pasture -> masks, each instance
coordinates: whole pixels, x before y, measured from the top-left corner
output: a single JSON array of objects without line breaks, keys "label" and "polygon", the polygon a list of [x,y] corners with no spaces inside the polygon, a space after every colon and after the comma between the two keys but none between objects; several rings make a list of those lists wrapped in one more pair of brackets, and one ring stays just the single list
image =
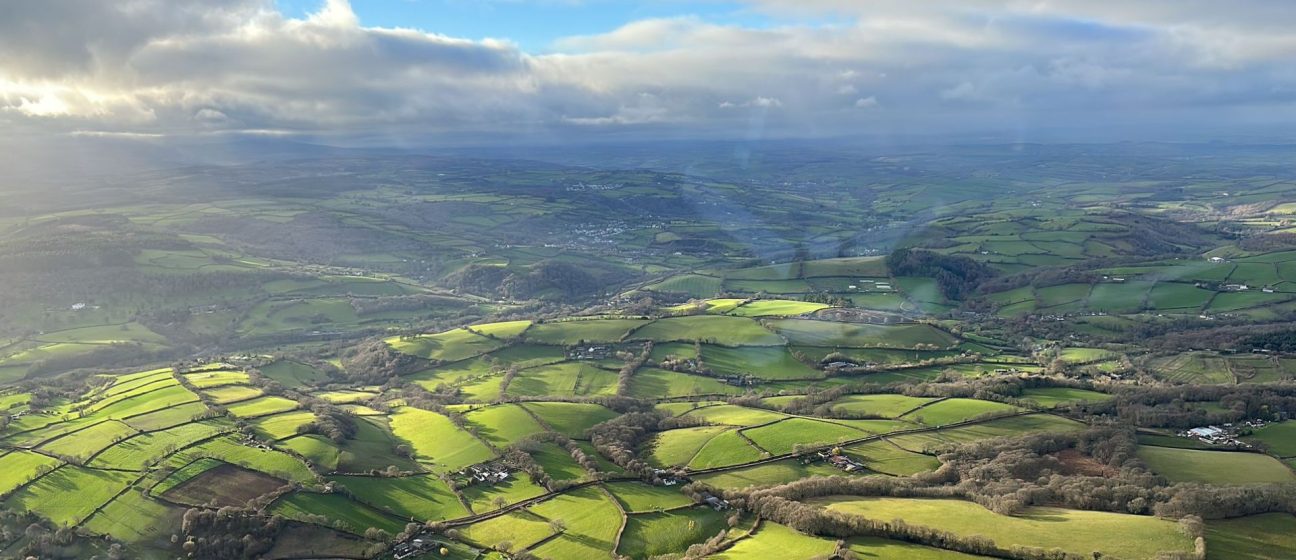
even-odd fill
[{"label": "pasture", "polygon": [[1266,455],[1253,453],[1200,450],[1160,447],[1141,445],[1138,450],[1138,456],[1155,472],[1174,482],[1198,482],[1218,484],[1258,484],[1296,482],[1296,475],[1278,460]]},{"label": "pasture", "polygon": [[401,517],[420,521],[448,519],[466,516],[468,512],[447,485],[434,475],[422,475],[396,478],[388,478],[364,476],[339,476],[329,478],[345,487],[357,500],[375,508]]},{"label": "pasture", "polygon": [[788,339],[791,344],[818,347],[878,348],[913,349],[917,348],[936,349],[950,348],[959,342],[957,338],[928,324],[881,325],[819,321],[800,319],[770,320],[771,328]]},{"label": "pasture", "polygon": [[1232,519],[1210,520],[1206,524],[1207,560],[1227,560],[1244,558],[1251,560],[1285,560],[1296,556],[1296,516],[1284,513],[1269,513]]},{"label": "pasture", "polygon": [[1246,439],[1249,441],[1262,443],[1268,452],[1283,458],[1296,456],[1296,420],[1269,424],[1256,430]]},{"label": "pasture", "polygon": [[709,508],[700,508],[696,507],[668,512],[631,515],[628,520],[617,553],[634,558],[646,558],[658,555],[668,554],[687,549],[689,545],[703,541],[727,529],[727,524],[724,515]]},{"label": "pasture", "polygon": [[444,415],[410,407],[401,407],[391,415],[391,428],[395,436],[409,442],[419,461],[432,464],[437,472],[450,472],[494,458],[495,454],[490,448],[466,431],[460,428]]},{"label": "pasture", "polygon": [[709,558],[716,560],[799,560],[831,555],[836,550],[836,543],[832,539],[808,536],[786,526],[764,520],[753,535],[737,541],[735,545],[720,553]]},{"label": "pasture", "polygon": [[950,499],[931,499],[839,496],[811,499],[808,503],[844,513],[859,515],[874,519],[900,519],[911,525],[926,526],[964,536],[978,535],[991,539],[998,547],[1028,546],[1059,549],[1084,556],[1098,550],[1105,555],[1127,558],[1152,558],[1163,552],[1180,552],[1193,550],[1193,542],[1180,532],[1175,522],[1146,516],[1054,508],[1032,507],[1020,515],[1010,516],[996,514],[976,503]]}]

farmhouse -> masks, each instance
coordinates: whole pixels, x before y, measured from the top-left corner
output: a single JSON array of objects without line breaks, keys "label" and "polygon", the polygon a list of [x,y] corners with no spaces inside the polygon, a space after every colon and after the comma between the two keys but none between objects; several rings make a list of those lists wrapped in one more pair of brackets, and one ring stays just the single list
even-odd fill
[{"label": "farmhouse", "polygon": [[473,465],[457,473],[458,475],[463,476],[469,479],[471,484],[477,484],[481,483],[492,484],[498,484],[508,479],[511,473],[506,466],[486,463],[487,464]]},{"label": "farmhouse", "polygon": [[611,346],[601,345],[595,345],[591,346],[578,346],[568,351],[568,359],[579,360],[596,360],[607,359],[613,355],[613,350]]}]

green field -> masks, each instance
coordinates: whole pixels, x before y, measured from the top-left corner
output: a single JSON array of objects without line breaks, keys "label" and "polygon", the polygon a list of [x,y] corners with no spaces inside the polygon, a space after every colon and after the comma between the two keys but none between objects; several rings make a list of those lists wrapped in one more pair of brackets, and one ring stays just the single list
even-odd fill
[{"label": "green field", "polygon": [[34,479],[43,472],[52,469],[60,464],[58,460],[34,452],[18,450],[0,455],[0,496],[5,496],[18,487]]},{"label": "green field", "polygon": [[840,512],[860,515],[874,519],[902,519],[908,524],[930,527],[960,535],[978,535],[991,539],[1000,547],[1031,546],[1048,549],[1056,547],[1083,556],[1099,550],[1105,555],[1127,558],[1154,558],[1159,552],[1192,551],[1193,543],[1179,531],[1175,522],[1152,517],[1100,512],[1037,507],[1015,516],[998,515],[975,503],[948,499],[825,497],[806,502]]},{"label": "green field", "polygon": [[836,549],[835,541],[825,538],[807,536],[783,525],[767,521],[762,522],[758,530],[750,536],[741,540],[720,554],[710,557],[716,560],[801,560],[831,555]]},{"label": "green field", "polygon": [[378,509],[401,517],[420,521],[448,519],[467,516],[467,511],[450,488],[433,474],[395,478],[352,476],[340,476],[330,478],[345,487],[359,501]]},{"label": "green field", "polygon": [[1044,388],[1031,388],[1025,389],[1019,399],[1043,408],[1080,403],[1091,403],[1102,402],[1112,399],[1112,395],[1082,389],[1059,387],[1048,387]]},{"label": "green field", "polygon": [[791,453],[799,444],[808,448],[828,445],[847,440],[862,438],[869,434],[847,426],[803,418],[791,418],[770,425],[747,429],[743,433],[762,449],[774,454]]},{"label": "green field", "polygon": [[59,525],[74,526],[86,519],[99,507],[105,504],[140,476],[137,474],[89,469],[70,465],[65,465],[44,476],[10,496],[3,504],[9,508],[34,512]]},{"label": "green field", "polygon": [[285,412],[298,408],[299,404],[295,401],[281,397],[271,396],[266,396],[236,403],[226,407],[229,413],[240,418],[252,418]]},{"label": "green field", "polygon": [[628,513],[647,513],[690,506],[695,503],[676,488],[649,485],[641,482],[614,482],[606,485],[607,489]]},{"label": "green field", "polygon": [[614,547],[614,541],[622,523],[620,512],[610,498],[596,488],[584,488],[555,497],[531,508],[534,513],[550,520],[560,520],[567,526],[560,536],[535,549],[536,555],[546,558],[587,558],[604,557],[610,555]]},{"label": "green field", "polygon": [[1254,560],[1283,560],[1296,557],[1296,517],[1285,513],[1271,513],[1238,518],[1219,520],[1211,520],[1206,523],[1207,560],[1249,559]]},{"label": "green field", "polygon": [[826,304],[807,302],[783,300],[757,300],[737,307],[727,312],[731,315],[744,317],[793,316],[806,314],[828,308]]},{"label": "green field", "polygon": [[694,543],[703,541],[727,529],[724,515],[707,508],[691,508],[668,512],[633,515],[629,518],[617,552],[633,558],[646,558],[658,555],[671,553],[686,549]]},{"label": "green field", "polygon": [[850,395],[833,402],[832,406],[834,410],[856,414],[879,416],[886,418],[896,418],[916,408],[931,402],[936,399],[924,397],[911,397],[902,395],[880,394],[878,395]]},{"label": "green field", "polygon": [[521,405],[531,412],[548,427],[557,432],[578,439],[583,438],[586,430],[595,425],[613,418],[617,414],[601,405],[586,403],[548,402],[530,402]]},{"label": "green field", "polygon": [[609,343],[619,341],[632,331],[646,325],[648,321],[624,319],[603,319],[599,320],[584,320],[535,323],[526,333],[526,340],[541,344],[574,345],[582,341],[593,343]]},{"label": "green field", "polygon": [[649,462],[659,466],[687,465],[711,439],[725,431],[729,428],[708,426],[704,427],[685,428],[667,431],[656,434],[650,444],[651,451],[649,455]]},{"label": "green field", "polygon": [[131,489],[120,495],[105,506],[103,510],[93,515],[84,525],[87,530],[99,534],[106,534],[127,543],[161,543],[167,541],[177,525],[182,523],[183,509],[167,505],[150,498],[139,490]]},{"label": "green field", "polygon": [[712,424],[721,424],[739,426],[750,426],[777,421],[789,417],[784,414],[767,410],[724,404],[713,406],[705,406],[685,413],[686,416],[697,418]]},{"label": "green field", "polygon": [[958,343],[957,339],[945,332],[925,324],[893,325],[854,324],[796,319],[770,321],[774,329],[795,345],[826,347],[870,347],[908,349],[924,347],[933,349],[950,347]]},{"label": "green field", "polygon": [[1296,456],[1296,421],[1284,421],[1284,422],[1269,424],[1255,431],[1247,440],[1263,443],[1266,447],[1267,451],[1279,457],[1289,457]]},{"label": "green field", "polygon": [[710,315],[665,318],[657,320],[638,330],[630,338],[636,340],[652,340],[656,342],[671,342],[676,341],[691,342],[699,340],[708,343],[729,346],[778,346],[783,344],[783,340],[777,335],[765,329],[757,321],[748,318]]},{"label": "green field", "polygon": [[872,441],[847,447],[843,451],[861,462],[872,471],[895,476],[909,476],[915,474],[934,470],[940,466],[940,461],[931,455],[926,455],[902,449],[888,441]]},{"label": "green field", "polygon": [[941,426],[969,420],[985,415],[996,415],[1009,414],[1019,410],[1018,408],[998,402],[959,398],[937,401],[912,411],[902,418],[933,426]]},{"label": "green field", "polygon": [[761,450],[756,448],[739,434],[737,430],[731,430],[719,434],[708,441],[701,447],[686,465],[693,469],[701,469],[745,463],[757,460],[764,456]]},{"label": "green field", "polygon": [[498,405],[472,411],[464,415],[466,421],[477,429],[480,436],[492,444],[501,447],[513,444],[531,435],[546,431],[525,409],[518,405]]},{"label": "green field", "polygon": [[434,469],[438,472],[456,471],[468,466],[492,459],[496,454],[488,447],[469,433],[456,426],[444,415],[410,407],[403,407],[394,412],[391,419],[391,428],[395,435],[411,444],[419,461],[435,465]]},{"label": "green field", "polygon": [[812,476],[842,476],[842,471],[822,463],[806,465],[792,459],[719,473],[698,476],[697,479],[720,488],[743,488],[753,486],[768,486],[786,483]]},{"label": "green field", "polygon": [[475,333],[466,329],[458,329],[432,335],[421,335],[416,337],[387,339],[387,343],[395,350],[431,360],[446,361],[456,361],[480,355],[503,346],[502,342]]},{"label": "green field", "polygon": [[1278,460],[1266,455],[1255,453],[1212,451],[1146,446],[1139,446],[1138,457],[1148,464],[1152,471],[1162,475],[1174,482],[1200,482],[1218,484],[1254,484],[1296,482],[1296,475]]},{"label": "green field", "polygon": [[307,521],[314,515],[322,515],[340,525],[336,528],[355,534],[363,534],[368,528],[377,528],[393,535],[403,530],[406,523],[397,517],[360,504],[339,494],[322,494],[307,492],[296,492],[277,500],[270,510],[286,518]]},{"label": "green field", "polygon": [[824,373],[799,361],[785,347],[744,347],[732,348],[709,345],[702,345],[702,357],[707,367],[718,375],[748,375],[765,380],[818,379],[824,377]]}]

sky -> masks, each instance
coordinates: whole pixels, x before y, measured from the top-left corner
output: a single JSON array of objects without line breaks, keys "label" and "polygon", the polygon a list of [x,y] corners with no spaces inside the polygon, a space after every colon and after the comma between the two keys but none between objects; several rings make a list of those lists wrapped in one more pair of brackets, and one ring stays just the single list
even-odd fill
[{"label": "sky", "polygon": [[1296,107],[1296,10],[1278,0],[697,0],[50,0],[0,3],[0,141],[25,142],[48,137],[87,137],[147,141],[202,138],[289,138],[344,145],[404,145],[462,140],[555,142],[597,139],[820,138],[916,135],[943,137],[1209,140],[1224,137],[1291,139]]}]

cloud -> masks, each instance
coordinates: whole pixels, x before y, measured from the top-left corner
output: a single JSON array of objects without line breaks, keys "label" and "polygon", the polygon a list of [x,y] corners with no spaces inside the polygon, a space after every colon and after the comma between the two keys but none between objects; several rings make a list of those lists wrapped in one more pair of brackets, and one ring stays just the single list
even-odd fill
[{"label": "cloud", "polygon": [[508,41],[463,39],[427,30],[370,27],[342,0],[329,0],[298,20],[279,13],[272,0],[64,0],[57,2],[12,2],[0,7],[0,131],[0,135],[38,132],[116,137],[170,135],[312,135],[390,137],[469,132],[503,136],[576,134],[597,129],[667,129],[678,135],[746,135],[756,113],[764,134],[823,135],[868,130],[911,132],[993,129],[1007,123],[1043,128],[1135,121],[1156,115],[1159,124],[1233,126],[1241,113],[1263,116],[1268,122],[1291,123],[1296,114],[1296,72],[1288,61],[1296,56],[1296,12],[1270,0],[1241,0],[1227,5],[1203,0],[1054,0],[1028,3],[1015,0],[748,0],[751,9],[768,14],[771,24],[750,28],[688,16],[634,21],[615,29],[559,40],[548,54],[527,53]]}]

